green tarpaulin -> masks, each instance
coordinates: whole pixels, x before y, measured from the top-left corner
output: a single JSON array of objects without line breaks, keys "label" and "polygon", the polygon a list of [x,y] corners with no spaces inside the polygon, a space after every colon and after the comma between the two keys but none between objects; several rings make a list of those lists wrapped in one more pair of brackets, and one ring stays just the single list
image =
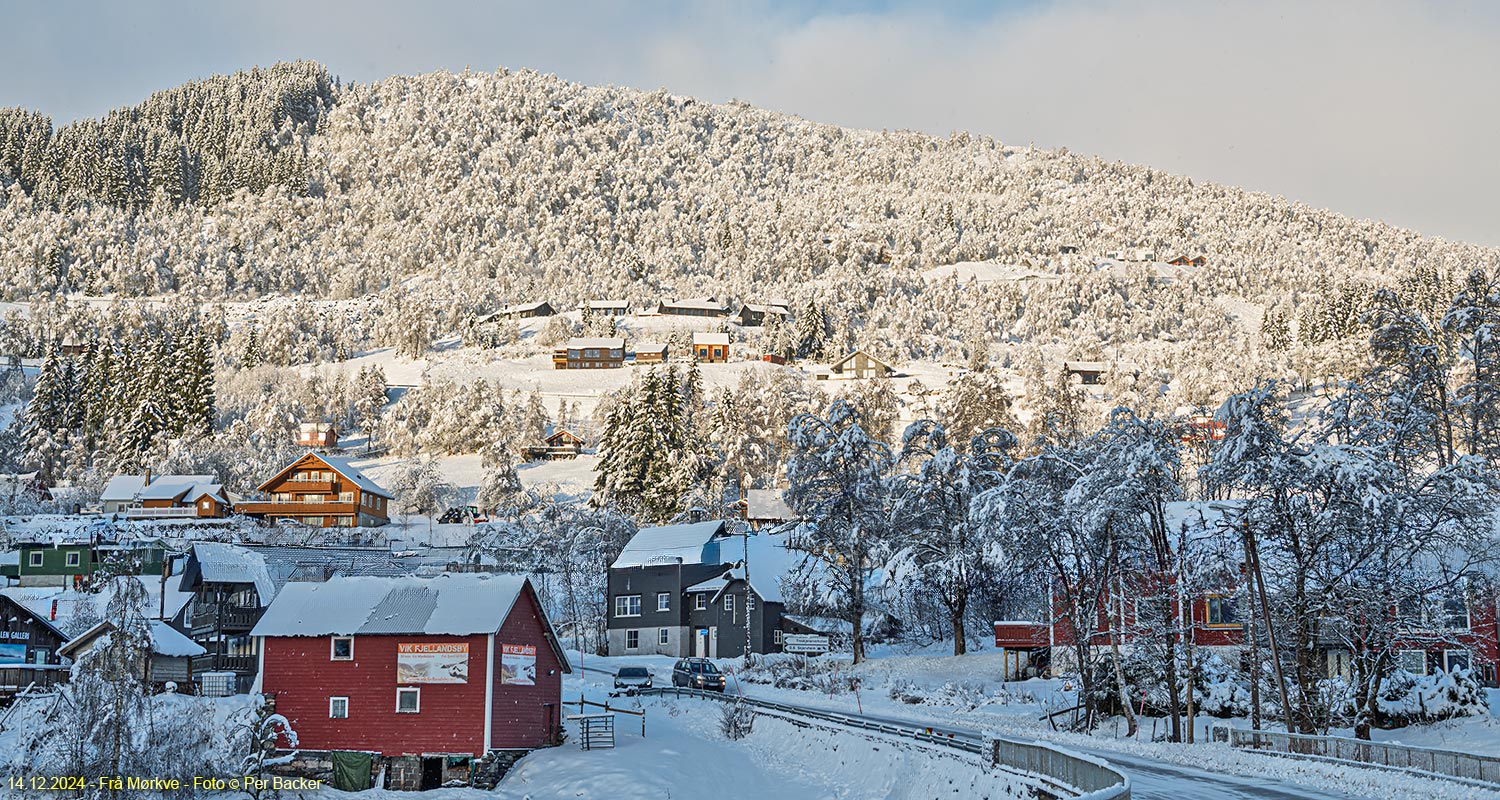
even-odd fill
[{"label": "green tarpaulin", "polygon": [[360,791],[371,788],[372,759],[370,753],[356,752],[336,751],[330,754],[333,766],[332,783],[333,788],[346,791]]}]

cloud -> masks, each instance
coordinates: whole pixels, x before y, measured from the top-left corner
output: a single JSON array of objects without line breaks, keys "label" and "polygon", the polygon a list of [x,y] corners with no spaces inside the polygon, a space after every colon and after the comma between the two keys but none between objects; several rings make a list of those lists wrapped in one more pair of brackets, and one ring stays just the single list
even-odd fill
[{"label": "cloud", "polygon": [[76,6],[24,5],[13,15],[18,47],[0,48],[0,103],[36,106],[64,118],[136,101],[149,91],[201,75],[294,56],[319,59],[346,79],[372,80],[394,73],[463,68],[532,67],[581,81],[667,89],[717,100],[738,99],[820,121],[869,128],[909,128],[940,134],[967,128],[1009,142],[1056,146],[1279,194],[1356,216],[1375,217],[1437,235],[1500,245],[1500,162],[1486,146],[1500,119],[1494,80],[1500,73],[1500,12],[1490,5],[1318,2],[1215,3],[1198,0],[1089,0],[933,7],[915,2],[740,3],[710,4],[689,2],[548,4],[460,1],[416,7],[390,0],[315,2],[276,0],[232,8],[145,0],[138,4],[99,3],[93,15]]}]

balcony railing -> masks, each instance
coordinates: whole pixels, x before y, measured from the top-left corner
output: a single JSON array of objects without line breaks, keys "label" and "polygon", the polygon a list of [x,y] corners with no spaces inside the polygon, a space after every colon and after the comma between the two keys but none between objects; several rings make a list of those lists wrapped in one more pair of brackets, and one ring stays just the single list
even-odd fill
[{"label": "balcony railing", "polygon": [[194,517],[198,514],[195,507],[169,507],[147,508],[129,508],[124,511],[126,518],[131,519],[173,518]]},{"label": "balcony railing", "polygon": [[223,607],[222,612],[211,605],[203,608],[195,608],[191,620],[191,627],[195,633],[215,630],[216,626],[220,631],[239,631],[251,629],[259,618],[262,610],[230,606]]},{"label": "balcony railing", "polygon": [[195,675],[211,671],[231,671],[243,673],[255,672],[258,668],[258,657],[254,655],[227,655],[210,654],[191,658],[191,669]]},{"label": "balcony railing", "polygon": [[236,509],[239,513],[284,516],[312,515],[317,516],[340,515],[353,515],[360,512],[359,505],[351,501],[264,500],[236,504]]}]

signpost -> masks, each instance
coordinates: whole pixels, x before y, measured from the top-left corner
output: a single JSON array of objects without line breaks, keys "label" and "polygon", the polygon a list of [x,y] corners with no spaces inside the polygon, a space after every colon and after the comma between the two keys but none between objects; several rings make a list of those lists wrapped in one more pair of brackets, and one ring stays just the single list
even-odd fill
[{"label": "signpost", "polygon": [[783,652],[816,655],[827,653],[831,649],[829,637],[825,635],[811,634],[784,634],[782,639],[783,643]]}]

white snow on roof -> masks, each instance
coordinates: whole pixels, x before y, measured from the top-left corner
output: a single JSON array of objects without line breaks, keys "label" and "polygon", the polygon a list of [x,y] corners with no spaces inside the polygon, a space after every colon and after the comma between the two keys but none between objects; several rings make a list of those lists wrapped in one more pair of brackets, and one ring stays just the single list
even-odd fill
[{"label": "white snow on roof", "polygon": [[109,480],[101,494],[101,501],[108,502],[128,502],[134,499],[146,485],[146,478],[141,475],[116,475]]},{"label": "white snow on roof", "polygon": [[795,515],[785,503],[782,490],[776,489],[751,489],[746,492],[746,518],[752,520],[765,520],[786,521],[794,519]]},{"label": "white snow on roof", "polygon": [[209,475],[162,475],[152,479],[152,481],[138,493],[137,498],[143,500],[151,499],[160,500],[166,500],[175,499],[191,491],[199,486],[217,486],[216,477]]},{"label": "white snow on roof", "polygon": [[784,603],[783,586],[787,577],[797,569],[808,556],[804,552],[786,549],[784,536],[760,533],[743,537],[735,537],[724,542],[721,548],[721,558],[725,561],[733,561],[736,565],[728,572],[731,578],[740,579],[745,576],[746,559],[748,547],[748,571],[750,584],[766,602]]},{"label": "white snow on roof", "polygon": [[467,635],[498,632],[526,583],[524,576],[477,574],[446,574],[433,578],[401,577],[335,577],[325,582],[288,583],[251,632],[255,636],[311,636],[377,634]]},{"label": "white snow on roof", "polygon": [[517,304],[503,308],[499,313],[504,315],[511,314],[524,313],[537,310],[547,304],[547,301],[537,301],[533,302]]},{"label": "white snow on roof", "polygon": [[665,307],[691,309],[703,309],[719,311],[724,311],[724,306],[714,297],[706,298],[691,298],[668,301],[662,301],[661,305]]},{"label": "white snow on roof", "polygon": [[180,657],[191,657],[206,654],[205,648],[190,639],[186,636],[163,621],[159,620],[149,620],[153,640],[154,650],[158,655]]},{"label": "white snow on roof", "polygon": [[722,533],[724,524],[721,520],[704,522],[643,528],[628,543],[610,568],[622,568],[674,564],[679,557],[687,565],[719,563],[716,537]]},{"label": "white snow on roof", "polygon": [[629,305],[629,301],[623,300],[587,300],[580,304],[580,308],[587,306],[592,309],[613,309],[617,308],[624,309],[628,309]]},{"label": "white snow on roof", "polygon": [[581,337],[568,340],[564,346],[568,350],[589,348],[606,349],[624,349],[624,337]]},{"label": "white snow on roof", "polygon": [[790,315],[789,311],[784,305],[778,304],[766,304],[744,303],[741,310],[748,310],[759,313],[766,314]]},{"label": "white snow on roof", "polygon": [[729,334],[725,333],[703,332],[694,332],[692,335],[692,343],[695,345],[722,345],[726,346],[730,344]]},{"label": "white snow on roof", "polygon": [[658,353],[665,352],[668,344],[656,342],[643,342],[637,344],[634,349],[636,353]]},{"label": "white snow on roof", "polygon": [[201,568],[201,579],[205,582],[228,583],[250,583],[255,585],[261,604],[269,603],[276,594],[276,589],[264,557],[259,553],[230,544],[207,542],[200,542],[193,545],[193,551]]},{"label": "white snow on roof", "polygon": [[362,491],[378,495],[393,500],[395,495],[377,484],[358,469],[354,467],[345,459],[307,451],[311,455],[325,463],[345,478],[355,483]]}]

